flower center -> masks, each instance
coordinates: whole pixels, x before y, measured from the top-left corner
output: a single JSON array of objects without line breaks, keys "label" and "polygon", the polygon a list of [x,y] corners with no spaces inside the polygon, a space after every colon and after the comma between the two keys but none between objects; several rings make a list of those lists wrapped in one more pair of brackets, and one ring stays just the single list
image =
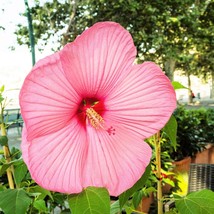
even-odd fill
[{"label": "flower center", "polygon": [[86,111],[86,115],[92,127],[94,127],[96,129],[103,128],[104,130],[104,119],[92,108],[87,108]]},{"label": "flower center", "polygon": [[77,113],[77,115],[81,123],[85,126],[86,124],[86,120],[88,120],[91,126],[97,129],[101,128],[104,129],[104,120],[102,116],[104,112],[105,109],[103,103],[95,98],[87,98],[83,99],[79,106]]},{"label": "flower center", "polygon": [[91,126],[97,130],[101,129],[106,131],[109,135],[109,136],[117,134],[116,133],[116,131],[114,127],[113,126],[107,127],[103,118],[103,116],[105,111],[105,107],[103,101],[99,101],[98,99],[94,98],[84,98],[79,105],[79,107],[77,111],[77,116],[79,120],[79,121],[85,128],[87,120],[89,122]]}]

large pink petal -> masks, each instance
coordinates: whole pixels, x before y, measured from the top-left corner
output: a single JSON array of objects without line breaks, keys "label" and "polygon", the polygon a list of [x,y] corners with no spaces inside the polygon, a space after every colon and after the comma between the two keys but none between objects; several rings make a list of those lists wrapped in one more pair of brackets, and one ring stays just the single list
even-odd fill
[{"label": "large pink petal", "polygon": [[61,64],[59,60],[59,54],[57,53],[43,59],[39,61],[35,66],[31,72],[26,78],[20,93],[20,102],[22,114],[27,130],[27,139],[31,140],[35,137],[45,135],[58,130],[64,127],[70,120],[77,110],[78,104],[81,100],[75,91],[67,80],[62,69]]},{"label": "large pink petal", "polygon": [[30,144],[27,140],[27,131],[25,126],[24,125],[22,132],[22,140],[21,145],[22,155],[23,159],[26,164],[27,166],[29,162],[28,159],[28,149]]},{"label": "large pink petal", "polygon": [[114,135],[109,135],[109,133],[103,130],[97,130],[87,124],[87,135],[85,129],[79,124],[78,120],[73,119],[71,124],[59,131],[46,136],[37,138],[30,142],[28,142],[25,137],[21,145],[23,152],[23,157],[28,167],[32,177],[39,185],[46,189],[69,194],[81,192],[83,188],[90,186],[103,187],[107,188],[110,194],[116,196],[131,187],[141,177],[150,161],[151,155],[151,149],[148,145],[135,135],[131,134],[127,129],[123,129],[120,125],[116,124],[114,126],[116,134]]},{"label": "large pink petal", "polygon": [[41,186],[46,189],[59,192],[68,193],[77,193],[82,191],[82,181],[83,177],[82,173],[85,162],[85,157],[87,153],[86,133],[84,128],[80,125],[77,119],[73,118],[71,123],[67,126],[56,132],[48,135],[33,139],[31,142],[23,141],[22,144],[23,153],[23,157],[27,165],[33,179]]},{"label": "large pink petal", "polygon": [[129,132],[129,130],[120,126],[119,124],[114,124],[115,134],[109,135],[109,133],[105,131],[99,130],[98,131],[89,125],[87,126],[88,142],[89,142],[88,153],[87,159],[85,164],[83,182],[84,187],[90,186],[105,187],[109,190],[110,195],[117,196],[134,185],[137,180],[141,177],[144,172],[147,165],[149,164],[152,152],[150,147],[141,139],[135,135]]},{"label": "large pink petal", "polygon": [[176,107],[176,99],[175,92],[169,80],[158,66],[151,62],[147,62],[140,65],[135,65],[127,76],[125,80],[114,89],[105,101],[106,112],[104,118],[110,118],[113,124],[115,123],[119,123],[123,126],[129,129],[129,131],[134,133],[140,136],[144,139],[154,134],[164,126],[169,119],[171,115]]},{"label": "large pink petal", "polygon": [[122,27],[119,24],[111,22],[102,22],[96,24],[82,33],[74,42],[67,45],[64,48],[60,53],[63,68],[67,77],[80,96],[93,97],[93,96],[98,98],[106,96],[113,88],[116,83],[121,81],[127,74],[127,68],[133,65],[136,54],[136,50],[131,35]]}]

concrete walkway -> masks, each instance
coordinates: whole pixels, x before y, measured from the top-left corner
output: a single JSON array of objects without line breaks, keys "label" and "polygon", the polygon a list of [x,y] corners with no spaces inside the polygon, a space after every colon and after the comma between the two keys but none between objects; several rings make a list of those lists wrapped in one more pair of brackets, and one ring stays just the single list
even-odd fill
[{"label": "concrete walkway", "polygon": [[195,99],[194,98],[193,103],[189,104],[190,103],[180,101],[179,104],[186,106],[184,107],[193,108],[203,108],[201,107],[208,108],[214,108],[214,99]]}]

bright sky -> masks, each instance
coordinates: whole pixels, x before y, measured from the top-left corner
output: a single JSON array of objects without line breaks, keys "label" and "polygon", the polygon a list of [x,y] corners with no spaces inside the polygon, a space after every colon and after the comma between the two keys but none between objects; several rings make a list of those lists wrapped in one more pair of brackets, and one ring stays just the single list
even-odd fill
[{"label": "bright sky", "polygon": [[[19,46],[16,41],[16,36],[14,33],[17,24],[22,23],[27,25],[27,18],[20,15],[21,13],[25,12],[25,7],[24,0],[0,0],[0,26],[4,27],[6,30],[0,29],[0,86],[4,84],[7,91],[7,96],[13,99],[12,105],[18,106],[18,98],[19,90],[26,76],[30,71],[32,67],[32,62],[30,50],[25,46]],[[36,52],[36,60],[43,57],[48,54],[43,53],[43,54]],[[32,0],[29,0],[29,6],[31,6],[33,2]],[[15,47],[15,51],[10,49],[11,46]],[[15,90],[10,91],[14,88]]]}]

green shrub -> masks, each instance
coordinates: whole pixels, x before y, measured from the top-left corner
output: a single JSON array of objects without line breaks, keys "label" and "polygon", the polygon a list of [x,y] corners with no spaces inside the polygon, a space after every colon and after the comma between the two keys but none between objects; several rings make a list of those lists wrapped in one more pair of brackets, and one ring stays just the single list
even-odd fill
[{"label": "green shrub", "polygon": [[213,143],[214,141],[214,132],[213,134],[214,126],[214,110],[212,109],[207,109],[203,108],[199,109],[186,109],[183,107],[178,107],[174,113],[174,115],[177,121],[178,126],[177,133],[177,149],[176,151],[172,151],[171,156],[174,160],[180,160],[184,158],[185,157],[189,156],[193,157],[196,153],[201,151],[204,150],[207,143]]}]

